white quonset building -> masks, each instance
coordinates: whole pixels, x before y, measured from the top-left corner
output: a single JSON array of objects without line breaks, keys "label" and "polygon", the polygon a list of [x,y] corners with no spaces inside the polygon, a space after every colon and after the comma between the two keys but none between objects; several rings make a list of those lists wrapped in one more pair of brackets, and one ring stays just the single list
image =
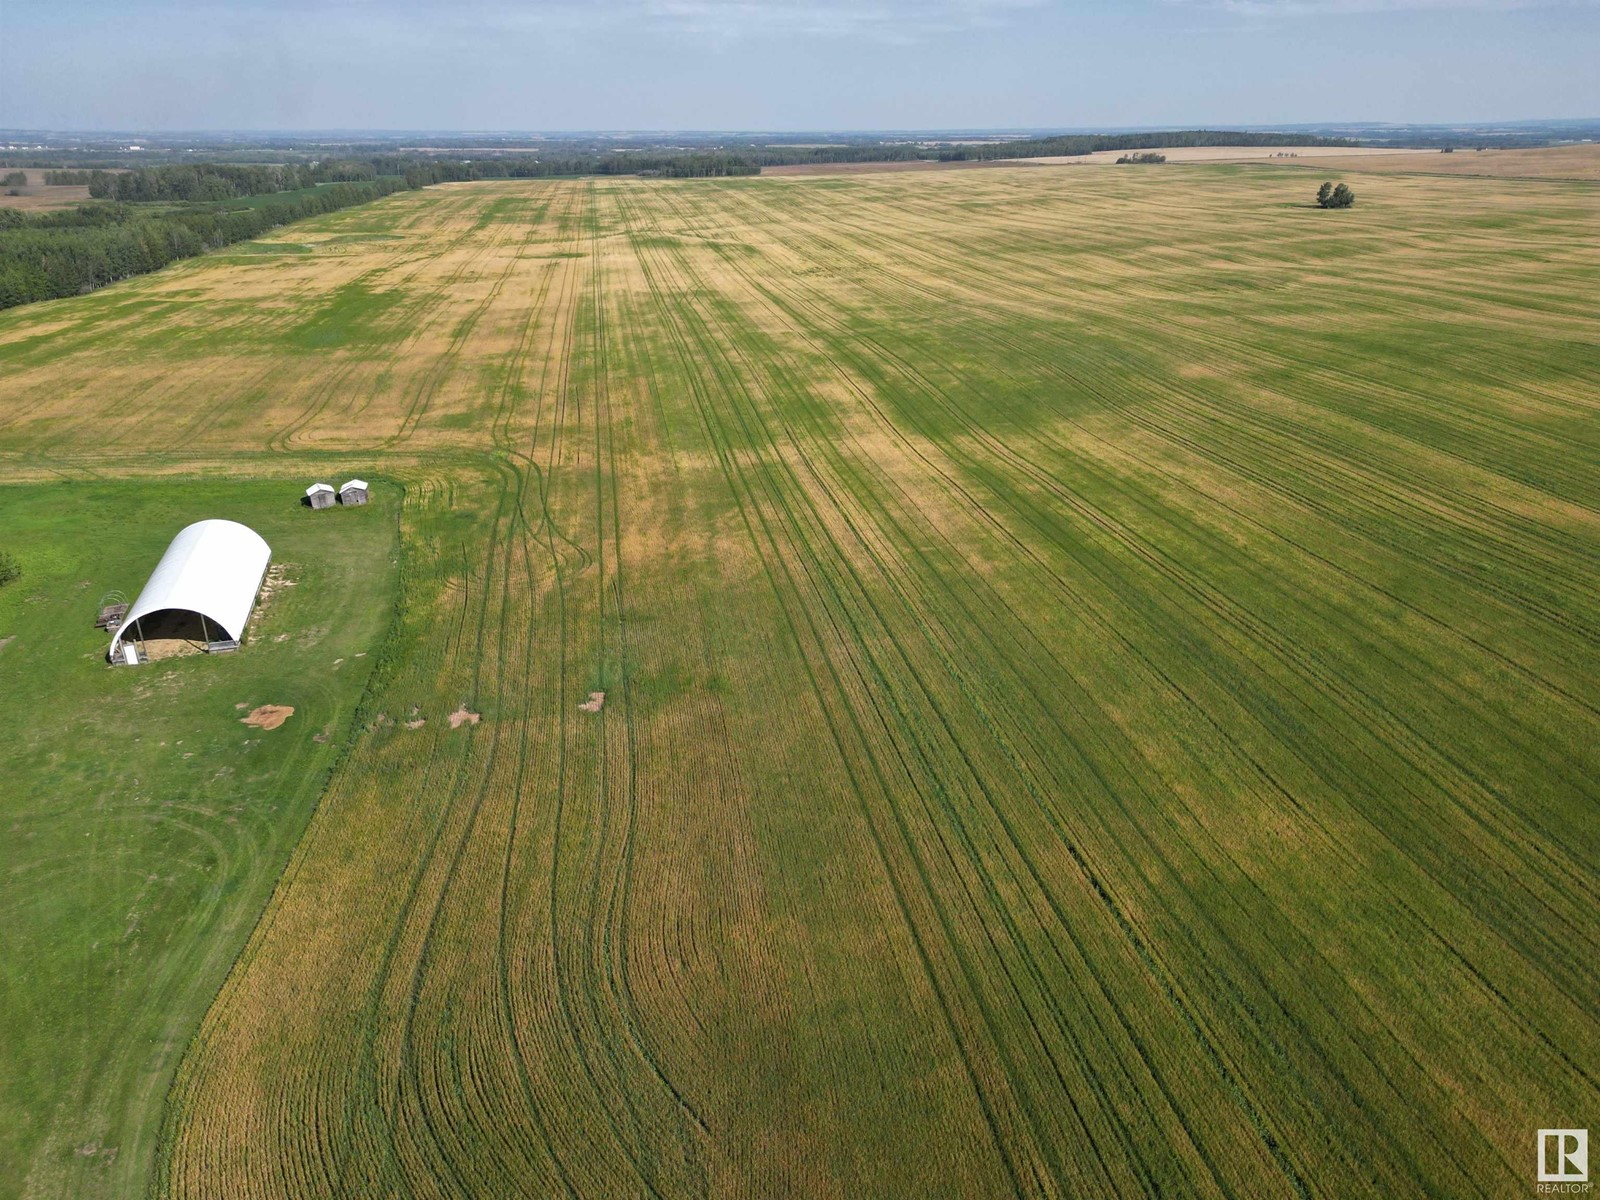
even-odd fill
[{"label": "white quonset building", "polygon": [[143,640],[145,623],[167,613],[197,619],[200,636],[208,649],[235,648],[242,637],[270,561],[270,547],[258,534],[244,525],[228,520],[212,519],[189,525],[176,535],[115,632],[107,654],[114,661],[137,661],[127,657],[125,643]]}]

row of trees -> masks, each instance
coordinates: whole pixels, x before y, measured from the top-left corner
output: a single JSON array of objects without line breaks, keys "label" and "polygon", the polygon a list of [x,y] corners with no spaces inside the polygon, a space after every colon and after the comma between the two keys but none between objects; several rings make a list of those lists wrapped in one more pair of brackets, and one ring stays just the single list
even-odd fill
[{"label": "row of trees", "polygon": [[[302,189],[319,183],[364,181],[391,174],[411,176],[417,182],[564,176],[641,174],[681,177],[748,175],[770,165],[934,159],[953,161],[1082,155],[1097,151],[1144,151],[1173,146],[1237,146],[1354,145],[1351,141],[1294,134],[1209,130],[1180,130],[1119,134],[1072,134],[965,145],[944,142],[859,138],[822,145],[776,143],[739,135],[717,144],[657,144],[648,138],[623,146],[608,138],[568,137],[530,146],[529,140],[476,136],[460,148],[442,152],[386,151],[378,144],[346,144],[328,158],[290,140],[280,147],[216,152],[199,164],[187,158],[154,166],[109,153],[96,154],[104,165],[133,168],[110,172],[64,152],[0,155],[0,166],[48,167],[47,183],[87,185],[95,197],[131,201],[210,201]],[[275,164],[240,159],[266,152],[283,155]],[[486,142],[493,148],[479,156],[466,157]]]},{"label": "row of trees", "polygon": [[400,174],[410,186],[418,187],[436,183],[491,179],[639,175],[690,178],[758,175],[761,164],[747,156],[731,153],[698,152],[690,153],[615,153],[563,156],[509,156],[467,161],[415,156],[381,156],[371,161],[381,174]]},{"label": "row of trees", "polygon": [[[992,160],[1047,156],[1083,155],[1098,151],[1147,151],[1155,147],[1227,145],[1231,146],[1350,145],[1349,141],[1282,134],[1192,130],[1114,135],[1068,135],[963,146],[932,147],[924,143],[844,143],[820,146],[738,145],[718,150],[673,149],[567,154],[511,155],[472,160],[417,156],[380,156],[371,160],[380,174],[402,174],[414,184],[479,179],[598,175],[654,175],[674,177],[713,177],[757,174],[762,166],[820,163],[903,161],[935,158],[941,161]],[[1153,161],[1137,155],[1132,161]]]},{"label": "row of trees", "polygon": [[376,179],[380,173],[370,161],[340,159],[308,164],[218,164],[210,163],[156,166],[128,171],[51,172],[54,176],[78,176],[89,188],[91,197],[132,202],[170,201],[189,202],[211,202],[297,190],[333,182],[368,182]]},{"label": "row of trees", "polygon": [[471,160],[418,155],[382,155],[367,159],[338,159],[306,164],[196,164],[164,165],[125,171],[51,169],[44,178],[47,184],[87,185],[93,198],[131,202],[212,202],[298,190],[329,183],[372,181],[385,176],[402,176],[412,188],[432,183],[505,178],[538,178],[593,175],[650,175],[672,177],[708,177],[758,174],[761,165],[745,155],[717,152],[604,153],[559,156],[521,155]]},{"label": "row of trees", "polygon": [[371,201],[406,187],[402,179],[381,178],[365,182],[341,183],[272,200],[255,207],[228,208],[219,206],[153,211],[130,204],[89,205],[35,216],[0,207],[0,308],[86,292],[123,278],[156,270],[182,258],[252,238],[285,223]]},{"label": "row of trees", "polygon": [[1130,151],[1177,147],[1244,146],[1355,145],[1346,139],[1317,138],[1292,134],[1204,130],[1187,130],[1125,134],[1076,134],[951,148],[938,156],[943,160],[991,159],[1033,157],[1076,156],[1101,151]]}]

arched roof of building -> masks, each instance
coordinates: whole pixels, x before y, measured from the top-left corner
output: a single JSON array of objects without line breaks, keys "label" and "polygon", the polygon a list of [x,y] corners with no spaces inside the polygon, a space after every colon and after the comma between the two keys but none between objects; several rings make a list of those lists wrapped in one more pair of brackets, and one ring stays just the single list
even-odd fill
[{"label": "arched roof of building", "polygon": [[199,613],[237,640],[241,637],[270,560],[270,547],[256,532],[235,521],[211,519],[188,525],[176,535],[119,626],[108,651],[114,656],[123,637],[138,618],[163,610],[174,609]]}]

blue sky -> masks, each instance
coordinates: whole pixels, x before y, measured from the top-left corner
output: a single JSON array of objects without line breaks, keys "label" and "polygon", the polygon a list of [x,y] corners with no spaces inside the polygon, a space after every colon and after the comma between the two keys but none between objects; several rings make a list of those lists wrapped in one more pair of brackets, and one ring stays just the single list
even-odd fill
[{"label": "blue sky", "polygon": [[499,0],[0,0],[0,127],[75,129],[828,129],[1231,125],[1343,120],[1435,121],[1600,116],[1600,0],[943,0]]}]

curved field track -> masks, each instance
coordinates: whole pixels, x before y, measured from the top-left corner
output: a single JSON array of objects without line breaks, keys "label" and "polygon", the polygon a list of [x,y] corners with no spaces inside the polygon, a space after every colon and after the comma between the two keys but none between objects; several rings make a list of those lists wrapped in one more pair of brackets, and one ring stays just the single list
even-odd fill
[{"label": "curved field track", "polygon": [[379,720],[356,740],[174,1078],[151,1187],[168,1198],[614,1196],[1502,1197],[1532,1184],[1535,1130],[1600,1124],[1600,247],[1600,189],[1580,184],[1362,176],[1355,210],[1315,211],[1300,169],[1169,165],[1157,172],[1011,169],[844,178],[481,184],[404,194],[275,234],[312,252],[223,254],[95,295],[0,316],[0,464],[15,474],[290,469],[344,461],[404,484],[402,612],[368,699]]}]

